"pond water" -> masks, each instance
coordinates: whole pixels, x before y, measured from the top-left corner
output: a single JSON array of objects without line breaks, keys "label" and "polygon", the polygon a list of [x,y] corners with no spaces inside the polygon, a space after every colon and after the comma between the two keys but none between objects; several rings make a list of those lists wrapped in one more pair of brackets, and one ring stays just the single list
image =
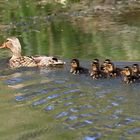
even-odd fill
[{"label": "pond water", "polygon": [[0,40],[2,43],[7,36],[17,36],[21,42],[24,55],[52,55],[60,57],[66,61],[66,66],[63,68],[56,69],[40,68],[30,68],[10,69],[7,65],[10,54],[8,50],[0,50],[0,62],[1,66],[0,73],[0,130],[0,140],[28,140],[32,139],[39,140],[44,140],[48,139],[53,140],[132,140],[139,140],[140,134],[140,105],[139,101],[140,95],[140,87],[138,83],[127,85],[123,84],[121,78],[111,79],[104,79],[94,80],[90,77],[86,75],[73,75],[68,72],[70,68],[69,63],[72,58],[79,58],[82,66],[89,68],[91,60],[98,57],[101,61],[107,58],[109,58],[113,60],[117,66],[122,67],[128,65],[132,65],[136,61],[139,65],[140,41],[140,24],[138,15],[136,22],[131,22],[132,18],[128,19],[124,21],[122,17],[117,18],[92,16],[80,16],[79,14],[73,13],[68,14],[48,15],[49,13],[48,6],[42,8],[34,2],[30,1],[20,3],[16,1],[12,3],[6,3],[7,1],[1,3],[1,23]]}]

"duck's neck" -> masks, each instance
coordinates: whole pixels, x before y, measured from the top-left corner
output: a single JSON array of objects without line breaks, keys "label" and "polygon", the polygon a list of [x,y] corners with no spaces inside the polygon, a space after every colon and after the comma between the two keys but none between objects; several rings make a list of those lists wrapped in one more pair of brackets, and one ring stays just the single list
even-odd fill
[{"label": "duck's neck", "polygon": [[21,57],[21,51],[15,49],[11,49],[12,55],[11,59],[15,59]]}]

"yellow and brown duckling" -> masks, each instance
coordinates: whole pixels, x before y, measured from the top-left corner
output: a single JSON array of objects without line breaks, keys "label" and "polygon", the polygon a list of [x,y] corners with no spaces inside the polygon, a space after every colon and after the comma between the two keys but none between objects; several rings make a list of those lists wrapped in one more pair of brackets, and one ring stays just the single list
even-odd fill
[{"label": "yellow and brown duckling", "polygon": [[116,77],[122,75],[120,74],[122,69],[120,68],[118,68],[114,65],[113,61],[112,63],[110,59],[106,59],[101,66],[102,75],[106,78],[112,77]]},{"label": "yellow and brown duckling", "polygon": [[11,68],[26,67],[37,67],[52,66],[63,65],[66,63],[64,62],[63,61],[51,56],[50,57],[44,56],[32,56],[30,57],[26,56],[22,56],[21,53],[21,45],[18,38],[14,37],[9,37],[0,47],[1,48],[7,48],[11,50],[12,54],[12,56],[10,60],[9,61],[9,65]]},{"label": "yellow and brown duckling", "polygon": [[103,71],[105,70],[103,69],[107,66],[105,65],[111,62],[111,60],[110,59],[106,59],[101,65],[100,69]]},{"label": "yellow and brown duckling", "polygon": [[115,69],[115,65],[114,67],[113,61],[112,63],[110,59],[106,59],[101,66],[101,70],[104,77],[107,78],[112,77],[116,77],[117,75]]},{"label": "yellow and brown duckling", "polygon": [[80,63],[78,59],[72,59],[70,63],[71,65],[70,73],[71,72],[73,74],[88,74],[89,72],[90,71],[86,68],[80,66]]},{"label": "yellow and brown duckling", "polygon": [[97,79],[101,77],[101,73],[100,69],[99,60],[98,59],[94,59],[92,62],[91,68],[90,75],[93,79]]},{"label": "yellow and brown duckling", "polygon": [[125,66],[121,72],[123,77],[123,82],[127,84],[132,83],[136,81],[135,77],[132,75],[132,70],[129,66]]}]

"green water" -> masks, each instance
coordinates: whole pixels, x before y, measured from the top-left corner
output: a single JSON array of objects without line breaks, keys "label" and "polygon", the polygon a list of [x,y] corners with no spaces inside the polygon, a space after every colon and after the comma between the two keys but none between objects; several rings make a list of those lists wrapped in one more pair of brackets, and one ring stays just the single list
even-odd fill
[{"label": "green water", "polygon": [[83,18],[76,13],[63,14],[58,12],[67,10],[64,8],[61,9],[61,5],[41,4],[37,1],[15,1],[13,0],[9,2],[7,1],[0,2],[0,42],[3,42],[8,36],[15,36],[20,39],[24,56],[25,55],[52,55],[57,56],[63,59],[67,62],[65,68],[51,70],[44,68],[40,69],[34,68],[9,69],[7,65],[7,60],[11,55],[8,50],[0,50],[0,65],[1,63],[0,75],[0,140],[55,140],[129,140],[139,140],[140,134],[140,117],[139,108],[140,88],[139,83],[128,85],[123,84],[121,77],[114,79],[104,79],[94,80],[88,76],[82,75],[72,75],[68,72],[70,68],[69,63],[72,58],[79,58],[82,65],[88,68],[90,67],[90,61],[95,58],[99,58],[101,61],[107,58],[109,58],[115,61],[115,65],[122,67],[128,65],[132,65],[133,61],[139,61],[140,45],[140,23],[138,13],[134,20],[132,15],[126,15],[119,17],[102,17],[88,15]]}]

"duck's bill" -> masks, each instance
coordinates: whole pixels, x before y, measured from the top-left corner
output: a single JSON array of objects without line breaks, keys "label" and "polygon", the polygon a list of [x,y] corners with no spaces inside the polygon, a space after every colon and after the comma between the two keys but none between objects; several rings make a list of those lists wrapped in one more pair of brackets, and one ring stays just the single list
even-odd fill
[{"label": "duck's bill", "polygon": [[54,62],[50,65],[57,66],[61,66],[66,64],[67,63],[61,60],[56,61],[58,62]]},{"label": "duck's bill", "polygon": [[2,48],[6,48],[6,44],[4,43],[0,46],[0,50]]}]

